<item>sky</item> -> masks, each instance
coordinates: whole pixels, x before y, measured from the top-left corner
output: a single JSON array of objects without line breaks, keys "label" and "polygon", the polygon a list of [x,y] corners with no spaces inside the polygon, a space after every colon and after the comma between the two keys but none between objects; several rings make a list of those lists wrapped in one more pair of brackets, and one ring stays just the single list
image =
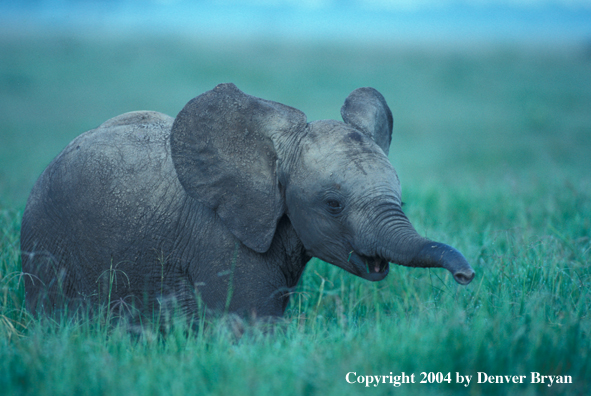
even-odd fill
[{"label": "sky", "polygon": [[473,40],[562,42],[567,41],[583,41],[591,44],[591,0],[310,0],[221,0],[215,1],[157,0],[14,0],[0,2],[0,30],[69,29],[106,34],[118,34],[125,31],[175,33],[202,36],[302,38],[307,39],[378,40],[469,41]]}]

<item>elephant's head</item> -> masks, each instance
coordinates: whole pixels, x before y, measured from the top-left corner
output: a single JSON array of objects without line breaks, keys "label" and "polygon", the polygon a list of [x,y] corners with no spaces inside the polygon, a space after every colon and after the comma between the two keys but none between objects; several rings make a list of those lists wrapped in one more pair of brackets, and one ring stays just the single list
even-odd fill
[{"label": "elephant's head", "polygon": [[286,213],[308,253],[368,280],[381,280],[388,274],[390,262],[412,267],[443,267],[450,271],[458,283],[469,284],[475,273],[460,252],[449,246],[428,240],[418,235],[401,209],[400,184],[396,173],[387,156],[391,139],[393,121],[391,112],[381,94],[371,88],[360,88],[350,94],[341,110],[344,122],[325,120],[308,123],[304,114],[297,109],[244,94],[232,84],[223,84],[189,102],[176,118],[171,132],[171,146],[173,159],[179,179],[188,194],[214,210],[231,232],[249,248],[261,253],[269,250],[279,218]]}]

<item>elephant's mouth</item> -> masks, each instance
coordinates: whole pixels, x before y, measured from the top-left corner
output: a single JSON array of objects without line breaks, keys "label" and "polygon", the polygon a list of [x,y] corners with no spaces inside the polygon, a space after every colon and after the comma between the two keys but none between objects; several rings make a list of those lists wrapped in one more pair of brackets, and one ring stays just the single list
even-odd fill
[{"label": "elephant's mouth", "polygon": [[389,262],[381,257],[368,257],[352,251],[349,255],[348,262],[354,265],[357,275],[365,279],[372,281],[378,281],[384,279],[389,272]]}]

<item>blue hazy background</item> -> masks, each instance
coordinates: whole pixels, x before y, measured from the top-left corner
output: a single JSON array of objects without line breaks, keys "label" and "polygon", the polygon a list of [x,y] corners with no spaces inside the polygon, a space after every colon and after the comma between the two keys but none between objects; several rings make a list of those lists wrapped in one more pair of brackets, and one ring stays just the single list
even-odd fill
[{"label": "blue hazy background", "polygon": [[473,42],[479,40],[557,42],[591,39],[591,1],[579,0],[489,0],[460,1],[454,0],[325,0],[196,1],[176,0],[25,0],[5,1],[0,2],[0,21],[4,30],[19,29],[43,30],[52,28],[90,31],[101,34],[152,31],[214,37],[295,38],[401,41],[448,41]]}]

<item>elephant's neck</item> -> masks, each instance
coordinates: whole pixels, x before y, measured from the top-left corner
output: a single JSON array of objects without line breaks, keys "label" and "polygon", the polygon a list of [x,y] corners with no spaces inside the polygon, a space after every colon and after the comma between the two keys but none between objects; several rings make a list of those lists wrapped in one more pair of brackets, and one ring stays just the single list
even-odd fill
[{"label": "elephant's neck", "polygon": [[306,263],[312,258],[307,254],[303,244],[297,235],[288,217],[285,214],[279,221],[277,227],[275,236],[276,240],[273,245],[277,242],[277,246],[281,246],[281,252],[276,252],[284,256],[281,260],[281,268],[286,280],[286,286],[289,288],[295,287],[299,280],[305,268]]}]

